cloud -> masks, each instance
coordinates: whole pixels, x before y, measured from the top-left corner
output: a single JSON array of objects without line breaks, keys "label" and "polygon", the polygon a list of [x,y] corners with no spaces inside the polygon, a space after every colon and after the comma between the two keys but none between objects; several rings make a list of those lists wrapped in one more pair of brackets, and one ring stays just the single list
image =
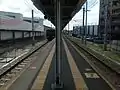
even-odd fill
[{"label": "cloud", "polygon": [[43,18],[43,14],[34,6],[31,0],[0,0],[0,5],[1,3],[0,7],[0,11],[6,11],[11,12],[22,13],[23,15],[23,16],[27,17],[31,17],[31,10],[33,9],[35,12],[35,16],[38,16]]},{"label": "cloud", "polygon": [[[90,3],[92,1],[93,2],[97,1],[98,3],[96,3],[96,4],[93,8],[89,9],[91,10],[89,11],[87,16],[88,16],[87,22],[89,23],[87,24],[98,24],[99,21],[99,0],[88,0]],[[73,26],[76,25],[82,25],[82,20],[83,22],[82,18],[83,20],[83,10],[82,9],[73,17],[72,21],[70,21],[69,25],[70,23],[70,29],[73,29]],[[68,24],[66,27],[68,28]],[[75,19],[76,21],[77,22],[74,21]]]},{"label": "cloud", "polygon": [[[27,17],[31,17],[31,11],[32,9],[36,12],[34,12],[34,16],[44,18],[44,16],[41,11],[38,10],[33,4],[31,0],[0,0],[0,11],[7,11],[11,12],[22,13],[23,15],[23,16]],[[97,0],[98,2],[98,4],[92,8],[90,12],[88,12],[88,23],[98,22],[99,16],[99,0]],[[73,22],[75,21],[70,22],[70,29],[74,28],[73,27],[73,25],[82,25],[82,16],[83,18],[82,13],[83,15],[82,10],[82,8],[73,18],[72,20],[80,20],[77,22]],[[47,21],[46,21],[43,23],[49,26],[51,26],[51,23]],[[87,0],[89,1],[93,1],[93,2],[96,0]]]},{"label": "cloud", "polygon": [[2,5],[3,1],[1,0],[0,1],[0,5]]}]

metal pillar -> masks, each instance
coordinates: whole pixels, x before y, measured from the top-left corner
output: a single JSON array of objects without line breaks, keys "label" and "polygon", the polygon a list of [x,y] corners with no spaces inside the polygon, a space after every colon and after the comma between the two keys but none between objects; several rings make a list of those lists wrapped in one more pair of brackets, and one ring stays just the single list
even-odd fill
[{"label": "metal pillar", "polygon": [[93,38],[94,38],[95,28],[93,24],[92,33]]},{"label": "metal pillar", "polygon": [[95,28],[93,24],[92,28],[93,26],[92,31],[93,42],[94,44],[94,37],[95,29],[93,28]]},{"label": "metal pillar", "polygon": [[85,39],[84,37],[85,41],[85,45],[86,45],[86,41],[87,33],[87,16],[88,6],[88,2],[86,0],[86,24],[85,35]]},{"label": "metal pillar", "polygon": [[82,44],[84,40],[85,28],[84,22],[85,16],[85,7],[83,7],[83,24],[82,37]]},{"label": "metal pillar", "polygon": [[110,50],[112,50],[112,15],[111,17],[112,13],[112,2],[108,2],[110,3],[109,8],[109,25],[110,33],[109,38]]},{"label": "metal pillar", "polygon": [[13,40],[13,44],[15,44],[15,32],[13,30],[12,34]]},{"label": "metal pillar", "polygon": [[88,25],[88,36],[90,36],[90,27]]},{"label": "metal pillar", "polygon": [[107,14],[108,16],[108,4],[106,4],[105,7],[105,23],[104,36],[104,48],[105,52],[107,49],[107,28],[108,30],[107,26],[108,27],[107,23],[108,25],[107,18],[108,20]]},{"label": "metal pillar", "polygon": [[56,83],[52,84],[51,88],[53,89],[51,90],[62,89],[63,88],[63,84],[61,82],[61,59],[60,61],[61,57],[61,52],[60,54],[61,50],[61,13],[60,0],[56,0],[56,65],[55,72],[56,70],[55,75],[55,82]]},{"label": "metal pillar", "polygon": [[29,31],[29,39],[31,37],[31,33]]},{"label": "metal pillar", "polygon": [[34,39],[35,41],[34,34],[34,11],[32,9],[32,44],[34,47]]},{"label": "metal pillar", "polygon": [[0,32],[0,41],[1,39],[1,30]]},{"label": "metal pillar", "polygon": [[81,39],[80,35],[81,37],[81,26],[79,29],[79,36]]},{"label": "metal pillar", "polygon": [[56,0],[57,10],[57,15],[56,26],[57,24],[56,30],[57,28],[56,35],[56,84],[60,84],[60,61],[61,57],[60,50],[61,49],[60,45],[61,35],[60,36],[61,32],[61,28],[60,25],[61,27],[60,23],[61,19],[60,21],[60,0]]}]

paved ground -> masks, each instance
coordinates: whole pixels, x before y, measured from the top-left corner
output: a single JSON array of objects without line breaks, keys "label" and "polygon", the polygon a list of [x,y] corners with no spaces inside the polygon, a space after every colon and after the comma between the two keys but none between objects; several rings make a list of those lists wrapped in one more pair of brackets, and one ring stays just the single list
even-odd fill
[{"label": "paved ground", "polygon": [[36,57],[38,58],[35,60],[34,59],[34,63],[33,63],[28,67],[30,68],[27,68],[17,80],[10,86],[8,90],[27,90],[31,88],[32,86],[32,84],[34,80],[39,72],[39,71],[41,68],[45,60],[48,55],[50,50],[52,49],[50,48],[54,45],[52,44],[50,44],[48,45],[41,50]]},{"label": "paved ground", "polygon": [[98,75],[91,67],[79,54],[80,53],[77,53],[75,49],[68,43],[70,42],[67,42],[68,47],[70,51],[71,52],[74,59],[79,69],[79,70],[81,73],[89,89],[90,90],[112,90],[104,80],[99,76]]},{"label": "paved ground", "polygon": [[[73,45],[71,45],[67,42],[68,47],[74,59],[79,70],[82,75],[82,76],[84,79],[88,88],[90,89],[88,90],[112,90],[104,80],[94,71],[91,67],[77,52],[72,46]],[[67,56],[63,45],[62,43],[62,47],[61,51],[62,55],[61,60],[61,80],[64,84],[64,88],[61,90],[76,90],[75,87],[74,81],[72,75],[69,64],[68,65],[68,61]],[[32,84],[29,82],[33,82],[31,81],[36,77],[35,74],[37,71],[31,70],[29,67],[26,72],[11,86],[9,90],[16,90],[17,87],[17,90],[27,90],[29,86],[32,87]],[[43,90],[51,90],[50,87],[51,89],[51,84],[54,83],[55,79],[55,55],[54,55],[51,65],[49,69],[49,71],[44,85]],[[37,69],[36,70],[38,70],[39,67],[40,69],[40,62],[41,64],[40,60],[37,60],[33,65],[34,67],[35,65]]]},{"label": "paved ground", "polygon": [[[61,63],[62,67],[61,65],[62,68],[61,69],[62,74],[61,72],[61,80],[64,84],[64,89],[61,90],[75,90],[75,85],[74,85],[72,76],[68,62],[66,54],[64,48],[64,46],[62,46],[62,52],[61,50],[62,54]],[[54,55],[51,66],[50,67],[49,72],[47,73],[49,73],[45,82],[44,89],[42,90],[50,90],[52,82],[53,83],[54,83],[55,75],[55,55]]]},{"label": "paved ground", "polygon": [[[74,58],[80,72],[81,72],[82,76],[84,79],[86,83],[88,88],[90,89],[88,90],[112,90],[104,80],[97,74],[85,60],[80,56],[70,44],[69,45],[67,41],[67,43],[68,47],[70,51],[72,54],[73,58]],[[62,60],[61,66],[62,64],[62,70],[60,71],[62,71],[61,75],[62,73],[61,77],[64,84],[64,89],[61,90],[75,90],[75,86],[74,84],[72,75],[70,69],[66,55],[64,48],[64,46],[61,47],[63,47],[62,50],[62,55],[61,62]],[[50,67],[46,81],[45,80],[44,90],[50,90],[51,86],[51,83],[54,83],[55,67],[55,54],[52,62],[52,63]]]}]

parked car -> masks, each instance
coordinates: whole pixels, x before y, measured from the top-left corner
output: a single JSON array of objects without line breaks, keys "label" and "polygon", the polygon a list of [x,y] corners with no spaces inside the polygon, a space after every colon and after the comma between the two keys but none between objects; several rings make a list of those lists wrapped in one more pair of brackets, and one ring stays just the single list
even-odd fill
[{"label": "parked car", "polygon": [[[93,41],[94,43],[103,44],[104,42],[104,38],[102,37],[94,37]],[[109,43],[109,40],[107,40],[107,43]]]},{"label": "parked car", "polygon": [[85,39],[88,41],[93,42],[93,37],[89,37]]}]

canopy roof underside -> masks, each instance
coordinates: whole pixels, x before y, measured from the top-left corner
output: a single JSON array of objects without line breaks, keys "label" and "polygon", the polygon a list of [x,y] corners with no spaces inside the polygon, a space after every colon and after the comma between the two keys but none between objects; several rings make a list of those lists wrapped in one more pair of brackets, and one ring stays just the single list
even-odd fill
[{"label": "canopy roof underside", "polygon": [[[83,4],[84,4],[86,0],[60,0],[61,4],[61,17],[62,23],[62,27],[63,29],[72,18],[81,8]],[[55,7],[54,6],[55,0],[32,0],[34,4],[37,8],[43,12],[43,13],[47,18],[49,20],[55,25]]]}]

